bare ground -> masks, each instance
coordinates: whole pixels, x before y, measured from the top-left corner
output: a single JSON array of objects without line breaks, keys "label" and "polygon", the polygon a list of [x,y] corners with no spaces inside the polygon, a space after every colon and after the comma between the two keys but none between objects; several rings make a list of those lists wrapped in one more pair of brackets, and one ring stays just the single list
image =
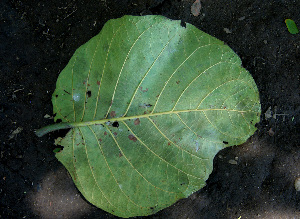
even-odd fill
[{"label": "bare ground", "polygon": [[[241,1],[215,0],[201,0],[202,7],[198,16],[194,16],[191,11],[192,0],[147,0],[134,1],[124,0],[78,1],[68,0],[38,1],[2,0],[0,7],[1,16],[0,55],[1,59],[0,108],[1,123],[0,170],[0,218],[115,218],[115,217],[91,205],[81,196],[64,167],[57,161],[52,151],[55,147],[52,140],[65,134],[57,131],[39,139],[34,134],[34,130],[51,123],[52,110],[51,99],[57,77],[77,48],[99,32],[107,20],[128,14],[135,15],[158,14],[174,19],[178,19],[189,23],[227,43],[242,59],[244,67],[249,70],[256,82],[259,89],[262,107],[262,116],[256,133],[245,144],[225,149],[219,152],[214,161],[214,170],[203,189],[186,199],[181,200],[172,206],[151,216],[144,218],[242,218],[300,218],[300,192],[296,192],[294,182],[300,175],[299,111],[300,35],[293,35],[288,32],[284,22],[286,18],[293,19],[300,27],[300,0],[245,0]],[[233,159],[237,160],[237,164],[228,163]],[[51,118],[44,118],[47,113]]]}]

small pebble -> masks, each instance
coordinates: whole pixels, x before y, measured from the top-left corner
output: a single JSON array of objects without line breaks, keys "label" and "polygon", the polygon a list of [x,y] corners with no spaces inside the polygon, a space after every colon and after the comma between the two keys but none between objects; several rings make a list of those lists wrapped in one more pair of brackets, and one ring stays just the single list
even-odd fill
[{"label": "small pebble", "polygon": [[222,29],[228,34],[232,33],[232,31],[227,28]]},{"label": "small pebble", "polygon": [[237,161],[232,159],[231,159],[227,162],[234,165],[237,165]]},{"label": "small pebble", "polygon": [[298,177],[295,181],[295,183],[294,183],[296,191],[299,192],[300,190],[300,177]]}]

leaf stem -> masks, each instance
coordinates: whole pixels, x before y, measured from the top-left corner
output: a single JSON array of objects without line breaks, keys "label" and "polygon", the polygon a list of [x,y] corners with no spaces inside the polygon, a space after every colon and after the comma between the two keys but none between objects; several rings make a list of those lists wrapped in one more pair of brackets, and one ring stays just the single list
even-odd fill
[{"label": "leaf stem", "polygon": [[63,129],[73,128],[75,126],[71,123],[56,123],[58,124],[54,124],[46,126],[35,131],[35,134],[39,137],[41,137],[46,134],[50,132],[58,130]]}]

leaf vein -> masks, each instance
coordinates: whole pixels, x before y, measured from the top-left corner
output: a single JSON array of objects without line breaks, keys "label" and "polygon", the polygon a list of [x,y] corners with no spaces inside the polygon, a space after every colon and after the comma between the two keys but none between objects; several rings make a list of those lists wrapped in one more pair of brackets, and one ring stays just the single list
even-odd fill
[{"label": "leaf vein", "polygon": [[169,193],[173,193],[175,192],[171,192],[160,188],[154,185],[148,180],[147,180],[145,176],[139,172],[129,160],[122,149],[119,144],[115,138],[115,137],[111,131],[111,130],[106,127],[109,132],[111,136],[115,142],[120,151],[128,163],[138,174],[139,175],[148,183],[153,187],[162,191]]},{"label": "leaf vein", "polygon": [[107,51],[105,60],[102,73],[99,86],[98,92],[96,100],[95,112],[94,113],[93,120],[96,116],[97,111],[98,107],[98,103],[100,98],[100,92],[102,84],[102,80],[104,75],[104,73],[106,69],[107,61],[109,53],[112,43],[115,38],[116,35],[124,24],[120,25],[118,29],[115,32],[109,44],[108,50]]},{"label": "leaf vein", "polygon": [[158,102],[161,96],[161,95],[165,89],[167,85],[173,76],[184,63],[193,55],[201,48],[208,46],[210,46],[210,44],[203,46],[201,46],[197,48],[182,62],[175,70],[170,76],[166,82],[165,82],[164,86],[160,92],[156,101],[154,105],[153,109],[151,113],[153,113],[154,112]]},{"label": "leaf vein", "polygon": [[198,156],[191,153],[181,147],[176,144],[165,135],[157,126],[154,122],[153,120],[148,117],[147,117],[149,120],[153,125],[160,133],[161,135],[175,146],[182,151],[192,156],[193,157],[195,157],[201,160],[205,158],[198,157]]},{"label": "leaf vein", "polygon": [[137,92],[140,86],[147,76],[149,72],[150,72],[152,68],[156,63],[156,62],[161,55],[165,50],[166,48],[174,37],[177,35],[175,34],[167,43],[163,48],[159,54],[153,62],[150,67],[147,71],[146,73],[137,87],[134,93],[126,110],[123,116],[124,117],[125,117],[130,107]]},{"label": "leaf vein", "polygon": [[198,177],[191,174],[187,173],[184,171],[178,168],[167,161],[163,158],[161,157],[149,148],[138,136],[134,134],[134,133],[127,124],[123,121],[121,122],[129,129],[131,133],[133,133],[138,140],[143,146],[147,148],[147,150],[148,150],[162,161],[166,163],[166,164],[171,166],[181,172],[182,172],[187,175],[198,179],[202,179]]},{"label": "leaf vein", "polygon": [[[108,202],[108,203],[116,208],[117,208],[116,206],[112,204],[112,203],[106,196],[100,187],[95,177],[94,171],[93,171],[91,166],[89,156],[88,158],[87,146],[85,137],[81,130],[79,129],[80,132],[82,136],[84,143],[85,151],[89,167],[90,170],[93,177],[93,179],[99,190],[104,197]],[[92,132],[95,135],[95,134],[92,129],[91,129],[89,125],[88,127]],[[122,211],[121,209],[118,210]],[[97,139],[95,136],[96,139],[97,141]]]},{"label": "leaf vein", "polygon": [[112,97],[111,103],[105,117],[106,119],[108,115],[112,105],[114,98],[115,94],[119,81],[121,75],[123,71],[123,69],[128,59],[128,57],[131,52],[133,48],[136,44],[140,38],[143,34],[154,26],[154,24],[151,25],[146,29],[138,36],[133,44],[129,50],[124,61],[119,74],[117,80],[116,85],[115,85]]}]

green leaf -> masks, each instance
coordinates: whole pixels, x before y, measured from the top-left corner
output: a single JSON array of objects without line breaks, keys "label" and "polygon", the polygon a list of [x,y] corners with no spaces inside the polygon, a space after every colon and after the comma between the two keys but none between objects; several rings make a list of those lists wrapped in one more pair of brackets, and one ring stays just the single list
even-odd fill
[{"label": "green leaf", "polygon": [[300,32],[299,31],[297,27],[295,22],[294,21],[290,19],[286,19],[285,22],[289,32],[292,34],[296,34]]},{"label": "green leaf", "polygon": [[54,94],[52,98],[56,122],[59,118],[64,122],[37,130],[39,136],[51,131],[63,128],[72,128],[60,143],[65,148],[55,156],[69,171],[77,187],[88,201],[108,212],[121,217],[149,215],[173,204],[179,199],[187,197],[204,186],[213,168],[213,159],[218,151],[228,146],[238,145],[246,141],[256,130],[255,125],[260,119],[260,106],[258,89],[251,75],[242,67],[240,58],[224,43],[188,24],[183,28],[178,21],[173,21],[161,16],[126,16],[107,22],[100,33],[77,50],[66,67],[59,76]]}]

